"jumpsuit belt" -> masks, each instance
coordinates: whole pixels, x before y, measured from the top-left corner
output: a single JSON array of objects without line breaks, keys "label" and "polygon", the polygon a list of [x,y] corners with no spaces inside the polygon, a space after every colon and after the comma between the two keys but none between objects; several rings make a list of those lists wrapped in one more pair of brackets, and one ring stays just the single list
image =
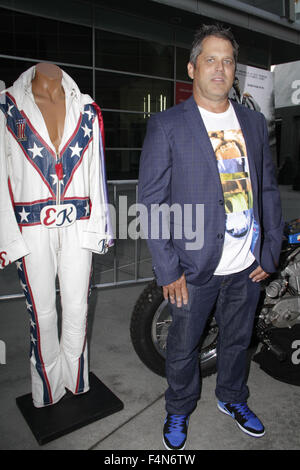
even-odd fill
[{"label": "jumpsuit belt", "polygon": [[[30,202],[18,203],[14,203],[14,209],[17,222],[20,226],[24,226],[37,225],[41,224],[40,215],[43,208],[47,206],[52,206],[56,205],[56,201],[51,199],[50,200]],[[89,197],[81,198],[70,198],[62,200],[60,204],[62,207],[67,204],[73,204],[76,208],[76,220],[85,219],[89,219],[90,215],[90,210],[91,206]]]}]

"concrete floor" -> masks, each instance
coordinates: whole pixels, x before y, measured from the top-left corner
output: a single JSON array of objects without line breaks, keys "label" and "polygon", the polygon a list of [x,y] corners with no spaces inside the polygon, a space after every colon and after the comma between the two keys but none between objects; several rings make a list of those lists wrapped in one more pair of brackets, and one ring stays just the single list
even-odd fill
[{"label": "concrete floor", "polygon": [[[123,410],[93,423],[42,446],[38,444],[16,405],[16,397],[29,393],[31,389],[28,354],[29,348],[29,317],[26,311],[23,298],[0,301],[0,340],[6,344],[6,363],[0,365],[0,449],[4,450],[89,450],[117,451],[150,450],[160,451],[164,449],[161,438],[163,421],[165,416],[164,403],[165,379],[151,372],[140,360],[134,350],[130,340],[129,326],[132,310],[137,299],[144,287],[143,283],[124,287],[99,289],[93,290],[90,302],[89,325],[90,370],[125,403]],[[262,420],[266,428],[266,435],[258,440],[242,433],[230,417],[224,415],[217,410],[214,392],[216,375],[203,379],[201,399],[190,421],[187,450],[291,450],[300,449],[300,387],[287,384],[274,379],[261,370],[258,364],[251,361],[248,383],[250,390],[249,405]],[[295,192],[289,187],[282,187],[281,192],[285,219],[300,217],[300,192]],[[11,266],[0,273],[0,295],[8,292],[12,293],[19,289],[15,266]],[[146,258],[144,263],[152,264]]]}]

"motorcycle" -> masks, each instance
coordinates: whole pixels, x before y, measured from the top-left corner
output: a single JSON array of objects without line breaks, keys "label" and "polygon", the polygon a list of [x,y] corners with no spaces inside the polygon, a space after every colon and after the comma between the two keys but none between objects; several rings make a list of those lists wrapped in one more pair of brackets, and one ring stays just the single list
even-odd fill
[{"label": "motorcycle", "polygon": [[[262,345],[262,350],[267,350],[280,362],[285,362],[287,353],[274,338],[281,332],[300,323],[300,218],[285,224],[284,234],[278,270],[261,284],[261,294],[257,310],[253,335],[253,341]],[[136,352],[143,363],[152,371],[161,376],[165,377],[165,361],[168,330],[172,320],[168,305],[168,301],[163,298],[162,288],[153,280],[145,288],[135,304],[131,319],[130,328],[131,341]],[[206,377],[215,373],[217,369],[217,354],[218,326],[213,311],[209,318],[199,345],[199,363],[202,377]],[[277,335],[273,335],[275,330]]]}]

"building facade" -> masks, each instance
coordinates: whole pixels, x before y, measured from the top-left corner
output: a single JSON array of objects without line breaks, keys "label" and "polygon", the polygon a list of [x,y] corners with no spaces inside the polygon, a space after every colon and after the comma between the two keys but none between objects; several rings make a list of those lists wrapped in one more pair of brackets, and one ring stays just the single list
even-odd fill
[{"label": "building facade", "polygon": [[[139,158],[149,115],[167,108],[184,98],[184,87],[190,88],[190,82],[186,70],[190,46],[195,31],[200,24],[218,22],[231,27],[240,45],[239,62],[268,70],[275,64],[294,61],[300,59],[300,6],[296,0],[128,0],[54,0],[43,2],[36,0],[0,0],[1,29],[0,52],[0,79],[9,87],[25,69],[39,62],[49,61],[58,65],[76,81],[82,92],[90,94],[100,106],[103,112],[106,135],[106,151],[108,179],[134,179],[138,177]],[[284,184],[292,184],[300,167],[299,152],[295,153],[299,118],[297,108],[290,117],[283,109],[277,115],[277,142],[279,171],[283,168],[285,159],[289,158],[291,163],[289,172],[284,179]],[[285,119],[292,120],[295,130],[286,137]],[[178,97],[179,85],[182,89]]]}]

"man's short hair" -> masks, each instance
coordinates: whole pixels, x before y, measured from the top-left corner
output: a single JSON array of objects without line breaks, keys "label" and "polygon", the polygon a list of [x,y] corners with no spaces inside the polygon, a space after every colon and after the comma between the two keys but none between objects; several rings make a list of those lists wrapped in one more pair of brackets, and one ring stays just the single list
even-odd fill
[{"label": "man's short hair", "polygon": [[204,39],[209,36],[213,36],[230,41],[231,45],[232,43],[235,64],[237,64],[238,51],[239,47],[230,29],[222,26],[223,25],[217,24],[207,25],[203,24],[195,33],[194,39],[190,53],[190,62],[196,67],[196,61],[198,56],[202,51],[202,44]]}]

